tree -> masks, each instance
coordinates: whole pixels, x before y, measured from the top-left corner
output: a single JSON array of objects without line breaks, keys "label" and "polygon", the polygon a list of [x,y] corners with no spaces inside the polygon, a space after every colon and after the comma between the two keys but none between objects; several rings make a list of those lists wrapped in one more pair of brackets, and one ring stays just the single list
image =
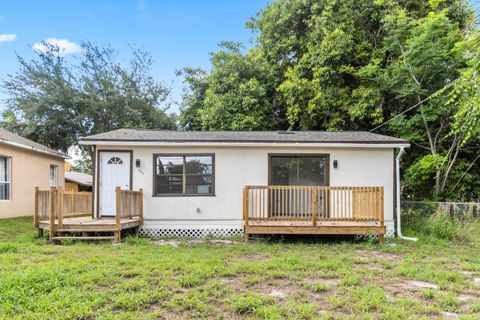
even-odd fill
[{"label": "tree", "polygon": [[[238,47],[223,48],[212,55],[212,68],[210,73],[203,73],[201,81],[186,79],[191,91],[182,108],[181,118],[187,116],[195,122],[195,128],[231,130],[241,129],[352,130],[371,130],[405,138],[412,142],[412,147],[404,158],[404,166],[409,168],[404,175],[407,195],[419,199],[480,199],[480,179],[471,178],[479,174],[474,165],[477,154],[474,148],[479,140],[476,136],[478,119],[472,99],[478,90],[476,71],[465,68],[476,63],[464,44],[472,29],[472,12],[466,0],[337,0],[325,1],[303,0],[275,0],[246,24],[256,36],[251,48],[245,51]],[[463,89],[457,86],[458,78],[466,79]],[[449,94],[454,87],[464,93]],[[461,104],[459,94],[465,99]],[[191,128],[181,123],[187,129]]]},{"label": "tree", "polygon": [[[55,149],[67,152],[70,147],[77,145],[80,137],[125,127],[134,127],[162,129],[175,129],[175,116],[165,114],[168,107],[165,103],[170,91],[154,80],[150,73],[152,58],[147,52],[132,48],[132,56],[127,66],[122,66],[117,60],[117,52],[109,47],[102,48],[87,42],[81,44],[82,52],[77,64],[70,63],[61,53],[59,47],[44,43],[45,51],[36,51],[36,57],[29,62],[18,55],[20,70],[14,75],[10,75],[3,85],[9,95],[8,108],[3,114],[2,126]],[[92,151],[89,147],[81,147],[89,156]]]},{"label": "tree", "polygon": [[416,186],[420,176],[425,177],[427,172],[434,173],[434,196],[438,197],[444,192],[452,169],[458,159],[464,138],[462,133],[451,133],[455,109],[448,105],[446,95],[441,90],[459,76],[459,70],[465,66],[465,58],[462,51],[456,47],[463,39],[462,31],[457,23],[449,18],[447,9],[433,8],[425,17],[416,18],[397,5],[384,19],[385,35],[383,50],[390,60],[389,64],[379,71],[377,83],[380,84],[389,105],[398,107],[392,109],[394,115],[403,112],[410,106],[417,105],[417,107],[390,122],[390,130],[414,143],[419,150],[412,165],[407,172],[407,185]]},{"label": "tree", "polygon": [[263,56],[260,50],[251,50],[245,55],[241,53],[242,46],[236,43],[226,42],[221,44],[222,50],[212,55],[213,71],[207,75],[202,70],[185,68],[183,72],[186,76],[185,80],[189,85],[189,90],[184,96],[183,105],[181,109],[180,123],[187,129],[218,130],[265,130],[283,126],[284,118],[284,113],[276,107],[275,76]]}]

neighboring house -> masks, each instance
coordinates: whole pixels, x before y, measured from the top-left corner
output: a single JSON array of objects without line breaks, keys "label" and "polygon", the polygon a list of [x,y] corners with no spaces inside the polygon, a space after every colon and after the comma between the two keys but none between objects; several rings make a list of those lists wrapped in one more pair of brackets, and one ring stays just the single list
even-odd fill
[{"label": "neighboring house", "polygon": [[51,186],[64,186],[64,161],[68,156],[42,145],[1,128],[0,129],[0,218],[24,216],[29,216],[34,214],[34,187],[47,188]]},{"label": "neighboring house", "polygon": [[[194,236],[210,234],[227,236],[241,233],[245,225],[257,223],[258,229],[251,229],[248,233],[265,233],[261,223],[268,222],[271,233],[322,233],[337,232],[335,228],[341,223],[354,221],[359,228],[351,228],[349,233],[361,233],[368,228],[381,225],[387,236],[394,235],[395,149],[410,146],[406,140],[365,132],[326,132],[316,131],[294,132],[213,132],[157,131],[138,129],[121,129],[82,138],[81,144],[95,146],[94,171],[94,217],[107,217],[115,215],[115,188],[143,190],[144,225],[140,229],[140,234],[154,236]],[[384,212],[381,218],[369,222],[369,212]],[[292,231],[288,218],[297,221],[302,228]],[[256,190],[265,190],[261,194],[255,195]],[[315,227],[311,228],[311,218]],[[318,188],[314,186],[331,186]]]},{"label": "neighboring house", "polygon": [[71,171],[65,171],[65,190],[69,191],[92,192],[92,176],[86,173]]}]

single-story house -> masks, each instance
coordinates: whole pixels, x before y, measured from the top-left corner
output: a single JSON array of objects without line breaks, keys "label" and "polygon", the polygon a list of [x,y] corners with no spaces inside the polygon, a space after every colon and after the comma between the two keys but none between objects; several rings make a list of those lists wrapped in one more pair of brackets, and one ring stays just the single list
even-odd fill
[{"label": "single-story house", "polygon": [[92,187],[93,179],[92,175],[86,173],[73,171],[65,171],[64,176],[65,174],[65,191],[86,192],[92,192]]},{"label": "single-story house", "polygon": [[0,129],[0,218],[5,218],[23,216],[30,216],[34,214],[34,187],[48,188],[51,186],[58,186],[60,187],[64,185],[64,160],[69,157],[62,153],[25,138],[1,128]]},{"label": "single-story house", "polygon": [[141,129],[121,129],[82,138],[81,144],[94,146],[93,214],[95,218],[115,216],[115,188],[134,190],[143,189],[143,205],[144,219],[138,233],[148,236],[228,236],[237,234],[294,233],[345,233],[352,234],[375,233],[392,237],[394,233],[395,168],[396,149],[409,147],[407,140],[366,132],[276,131],[241,132],[159,131]]}]

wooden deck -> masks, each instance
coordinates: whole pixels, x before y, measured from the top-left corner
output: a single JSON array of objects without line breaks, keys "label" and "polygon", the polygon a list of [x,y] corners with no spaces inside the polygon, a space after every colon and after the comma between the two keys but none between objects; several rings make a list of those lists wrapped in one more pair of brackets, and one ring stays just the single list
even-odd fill
[{"label": "wooden deck", "polygon": [[385,226],[381,226],[376,223],[369,222],[335,221],[320,221],[314,226],[308,221],[297,220],[299,221],[249,221],[249,224],[244,226],[244,232],[247,234],[280,234],[329,235],[327,234],[338,235],[342,234],[346,235],[367,234],[371,234],[384,235],[386,231]]},{"label": "wooden deck", "polygon": [[[76,217],[72,217],[63,219],[63,224],[62,228],[59,228],[58,218],[54,220],[54,230],[55,235],[52,240],[59,240],[67,238],[89,240],[105,240],[120,241],[120,233],[123,230],[139,227],[142,223],[139,217],[125,218],[120,219],[120,223],[118,227],[116,217],[108,218]],[[50,220],[40,220],[38,223],[38,227],[43,234],[43,230],[50,231]]]},{"label": "wooden deck", "polygon": [[386,230],[384,223],[384,202],[383,187],[349,187],[311,186],[245,186],[244,191],[244,212],[243,221],[245,238],[248,242],[249,234],[309,234],[316,235],[320,234],[343,235],[372,234],[379,235],[381,241],[383,241]]},{"label": "wooden deck", "polygon": [[110,240],[114,242],[120,242],[122,230],[136,228],[143,224],[143,190],[136,191],[116,189],[116,211],[115,216],[110,217],[92,218],[92,194],[87,192],[66,192],[59,188],[51,188],[48,190],[35,189],[35,227],[37,227],[40,235],[43,235],[44,230],[48,230],[50,241],[54,242],[60,240],[66,239],[91,240]]}]

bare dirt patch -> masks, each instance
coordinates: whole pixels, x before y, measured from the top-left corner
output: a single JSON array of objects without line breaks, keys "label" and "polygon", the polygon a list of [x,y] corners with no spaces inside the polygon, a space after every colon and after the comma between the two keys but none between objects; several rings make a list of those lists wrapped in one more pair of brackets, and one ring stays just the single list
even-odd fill
[{"label": "bare dirt patch", "polygon": [[369,259],[370,260],[375,258],[379,258],[391,261],[399,261],[403,259],[403,255],[399,254],[384,252],[376,250],[356,250],[356,253],[360,255],[363,258]]},{"label": "bare dirt patch", "polygon": [[253,284],[245,283],[246,275],[235,275],[237,276],[227,277],[222,279],[222,283],[226,286],[233,289],[237,292],[243,293],[249,291],[253,291],[263,295],[273,297],[281,304],[285,303],[288,300],[300,296],[306,296],[310,302],[315,304],[322,308],[326,308],[328,306],[324,301],[326,296],[331,294],[337,283],[337,279],[315,279],[306,283],[319,283],[326,284],[329,288],[323,292],[314,292],[314,289],[302,283],[293,282],[286,279],[273,279],[267,278]]},{"label": "bare dirt patch", "polygon": [[415,280],[408,280],[403,283],[403,286],[407,289],[414,289],[412,290],[419,289],[438,289],[438,286],[434,284],[428,282]]},{"label": "bare dirt patch", "polygon": [[479,286],[480,286],[480,277],[475,277],[477,278],[473,278],[473,280],[472,280],[474,284],[474,285]]},{"label": "bare dirt patch", "polygon": [[391,296],[396,297],[405,297],[409,298],[420,299],[420,291],[424,289],[438,289],[438,286],[434,284],[428,282],[412,280],[402,282],[387,284],[382,286],[384,290],[388,292]]},{"label": "bare dirt patch", "polygon": [[164,246],[178,247],[179,243],[178,241],[174,240],[168,240],[160,239],[158,240],[152,241],[153,244]]},{"label": "bare dirt patch", "polygon": [[256,261],[262,261],[269,260],[270,258],[269,256],[261,253],[252,253],[250,254],[243,254],[239,256],[238,257],[238,258],[234,260],[239,260]]},{"label": "bare dirt patch", "polygon": [[448,320],[458,319],[459,318],[459,314],[451,312],[442,312],[441,314],[443,319]]}]

